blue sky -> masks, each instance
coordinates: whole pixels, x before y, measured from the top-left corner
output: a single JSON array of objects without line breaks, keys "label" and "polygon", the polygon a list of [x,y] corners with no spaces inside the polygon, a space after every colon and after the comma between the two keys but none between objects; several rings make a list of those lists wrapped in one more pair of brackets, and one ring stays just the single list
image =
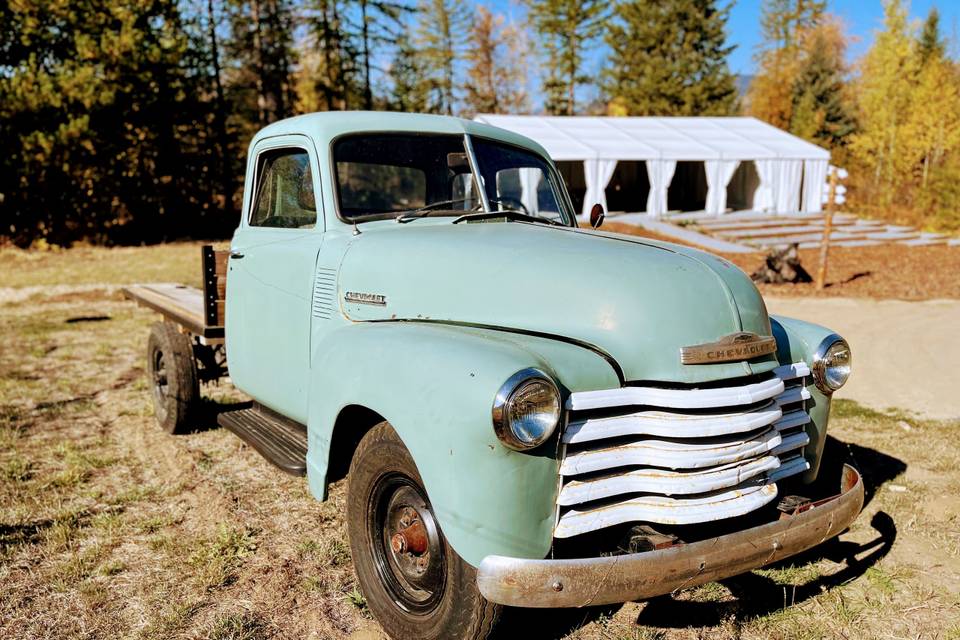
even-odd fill
[{"label": "blue sky", "polygon": [[[736,44],[737,48],[729,58],[730,69],[735,73],[751,74],[754,67],[752,55],[760,36],[759,29],[762,0],[735,0],[727,26],[731,44]],[[858,58],[869,46],[873,39],[873,33],[882,26],[883,10],[879,0],[835,0],[828,3],[828,10],[841,18],[852,40],[849,52],[851,60]],[[911,19],[924,20],[932,6],[936,6],[941,16],[941,32],[948,36],[953,36],[960,21],[960,3],[947,1],[915,0],[910,4]]]},{"label": "blue sky", "polygon": [[[729,58],[730,70],[739,74],[751,74],[754,69],[753,55],[755,47],[759,40],[761,0],[734,0],[728,26],[729,42],[737,46]],[[832,0],[828,6],[828,10],[842,19],[852,40],[849,52],[851,61],[862,55],[872,41],[874,31],[882,26],[883,9],[880,0]],[[910,5],[910,17],[919,21],[925,18],[931,6],[937,6],[941,16],[941,31],[948,36],[955,36],[960,28],[960,3],[955,0],[914,0]],[[523,19],[525,12],[517,0],[485,0],[494,10],[518,21]],[[594,70],[598,70],[601,63],[601,52],[595,51],[592,56]]]}]

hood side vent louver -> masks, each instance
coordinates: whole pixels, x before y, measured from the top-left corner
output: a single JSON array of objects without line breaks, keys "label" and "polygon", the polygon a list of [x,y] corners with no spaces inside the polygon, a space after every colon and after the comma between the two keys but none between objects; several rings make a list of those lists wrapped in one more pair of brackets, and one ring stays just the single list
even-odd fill
[{"label": "hood side vent louver", "polygon": [[312,316],[316,319],[329,319],[333,316],[335,305],[336,287],[337,273],[335,269],[322,268],[318,268],[316,274],[312,298]]}]

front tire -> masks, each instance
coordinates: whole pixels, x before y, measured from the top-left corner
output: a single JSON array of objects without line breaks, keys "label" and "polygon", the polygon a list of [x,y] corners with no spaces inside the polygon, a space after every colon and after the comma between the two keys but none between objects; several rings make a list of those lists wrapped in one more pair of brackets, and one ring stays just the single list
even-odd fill
[{"label": "front tire", "polygon": [[147,366],[148,380],[151,385],[155,416],[162,429],[171,434],[187,433],[199,399],[199,387],[196,361],[194,357],[192,344],[188,336],[181,334],[173,323],[163,322],[152,325],[147,350]]},{"label": "front tire", "polygon": [[354,454],[349,473],[347,520],[352,557],[360,587],[372,612],[388,635],[395,639],[421,638],[425,640],[456,638],[479,640],[489,636],[499,617],[502,607],[483,599],[476,584],[476,569],[460,558],[447,542],[435,519],[414,461],[389,423],[381,422],[364,436]]}]

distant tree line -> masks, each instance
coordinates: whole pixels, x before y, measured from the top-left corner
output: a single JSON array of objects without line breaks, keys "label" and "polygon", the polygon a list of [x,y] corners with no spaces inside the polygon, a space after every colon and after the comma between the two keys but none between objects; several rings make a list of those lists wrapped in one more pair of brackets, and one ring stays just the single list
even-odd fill
[{"label": "distant tree line", "polygon": [[[758,73],[742,102],[726,62],[729,3],[716,0],[519,0],[522,23],[466,0],[11,0],[0,5],[0,238],[24,246],[39,240],[63,245],[75,241],[138,243],[185,237],[223,237],[237,224],[247,143],[254,132],[266,124],[298,113],[354,109],[394,110],[467,116],[483,112],[634,115],[732,115],[744,111],[832,149],[857,174],[858,200],[864,207],[943,210],[960,203],[958,73],[932,13],[921,32],[908,23],[900,0],[886,0],[886,23],[869,52],[853,69],[846,65],[843,27],[817,0],[764,0],[763,44],[757,54]],[[936,223],[950,226],[946,213]]]},{"label": "distant tree line", "polygon": [[909,22],[904,0],[884,0],[884,26],[875,33],[873,44],[851,68],[846,61],[846,38],[841,21],[828,13],[825,0],[765,0],[762,21],[763,41],[757,55],[758,70],[744,100],[744,111],[833,151],[834,163],[851,170],[851,204],[858,213],[950,231],[960,230],[960,66],[949,54],[934,7],[921,25]]},{"label": "distant tree line", "polygon": [[[482,112],[530,112],[535,109],[562,114],[605,112],[608,101],[622,113],[731,113],[736,92],[725,62],[724,13],[712,0],[686,0],[652,3],[630,0],[524,0],[525,23],[519,23],[466,0],[78,0],[69,2],[14,0],[0,5],[0,192],[0,236],[24,246],[38,239],[64,244],[80,238],[98,242],[150,242],[186,236],[223,236],[236,224],[245,152],[250,136],[263,125],[302,112],[354,109],[396,110],[470,116]],[[612,51],[600,77],[587,61],[605,41]]]}]

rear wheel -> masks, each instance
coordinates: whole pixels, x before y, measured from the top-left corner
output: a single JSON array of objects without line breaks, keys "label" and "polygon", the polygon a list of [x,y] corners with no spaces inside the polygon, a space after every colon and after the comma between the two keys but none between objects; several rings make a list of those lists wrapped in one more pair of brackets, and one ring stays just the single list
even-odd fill
[{"label": "rear wheel", "polygon": [[173,323],[164,322],[155,324],[151,327],[147,351],[147,369],[149,382],[151,386],[156,420],[167,433],[183,433],[189,430],[189,423],[194,414],[199,397],[199,388],[196,362],[194,357],[192,344],[188,336],[181,334]]},{"label": "rear wheel", "polygon": [[487,638],[499,617],[501,607],[487,601],[480,595],[476,582],[476,570],[457,555],[447,542],[435,518],[420,477],[412,458],[389,423],[382,422],[365,435],[354,454],[349,475],[348,526],[351,550],[358,581],[369,607],[388,635],[395,639]]}]

